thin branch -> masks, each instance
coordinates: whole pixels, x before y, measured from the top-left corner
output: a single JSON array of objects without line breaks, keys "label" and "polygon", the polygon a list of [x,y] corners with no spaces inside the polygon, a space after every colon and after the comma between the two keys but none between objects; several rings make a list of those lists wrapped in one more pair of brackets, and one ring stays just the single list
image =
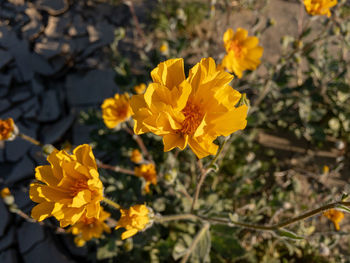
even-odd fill
[{"label": "thin branch", "polygon": [[132,136],[132,137],[136,142],[140,148],[143,154],[146,158],[148,161],[153,162],[152,156],[149,153],[141,137],[133,132],[133,130],[127,127],[124,127],[125,131]]},{"label": "thin branch", "polygon": [[127,169],[119,167],[120,166],[115,166],[107,164],[105,164],[98,160],[96,160],[97,165],[100,169],[101,168],[114,171],[115,172],[117,172],[131,175],[135,175],[135,172],[132,170]]},{"label": "thin branch", "polygon": [[25,140],[35,145],[42,147],[45,146],[42,143],[35,139],[29,136],[22,133],[20,133],[16,136],[20,137]]},{"label": "thin branch", "polygon": [[183,258],[182,257],[181,263],[186,263],[188,260],[193,251],[202,237],[209,228],[210,224],[209,223],[205,223],[201,230],[198,233],[194,239],[191,245],[188,249],[187,252]]},{"label": "thin branch", "polygon": [[122,207],[121,206],[115,202],[105,197],[103,198],[103,202],[104,202],[109,205],[118,210]]}]

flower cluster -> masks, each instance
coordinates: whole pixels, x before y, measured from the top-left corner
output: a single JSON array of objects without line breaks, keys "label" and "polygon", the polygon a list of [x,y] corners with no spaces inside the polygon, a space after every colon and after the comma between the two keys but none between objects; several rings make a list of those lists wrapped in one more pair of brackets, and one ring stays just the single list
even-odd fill
[{"label": "flower cluster", "polygon": [[331,15],[330,8],[334,7],[337,3],[337,0],[304,0],[304,4],[307,12],[311,15],[327,15],[329,18]]},{"label": "flower cluster", "polygon": [[227,53],[223,59],[221,66],[222,66],[239,77],[241,79],[244,70],[255,70],[260,63],[260,59],[263,53],[263,48],[260,46],[258,46],[259,41],[257,37],[248,37],[248,31],[239,27],[235,33],[232,29],[228,29],[225,33],[223,37],[224,45]]},{"label": "flower cluster", "polygon": [[142,162],[143,161],[143,157],[139,150],[135,149],[131,152],[130,160],[135,163],[138,164]]},{"label": "flower cluster", "polygon": [[121,123],[129,119],[132,114],[132,111],[129,102],[130,99],[128,93],[120,94],[117,93],[113,98],[109,98],[105,99],[101,107],[102,109],[102,116],[105,124],[108,128],[113,129],[117,127]]},{"label": "flower cluster", "polygon": [[54,150],[47,158],[50,165],[39,166],[35,170],[35,176],[38,182],[30,184],[30,197],[34,202],[39,203],[32,210],[32,218],[41,221],[53,215],[60,223],[61,227],[65,227],[77,223],[82,217],[91,218],[100,218],[100,203],[103,198],[103,186],[100,180],[94,156],[90,146],[85,144],[75,148],[72,156],[63,150],[62,151]]},{"label": "flower cluster", "polygon": [[126,229],[126,231],[122,233],[121,237],[123,240],[128,238],[134,235],[138,232],[145,229],[150,223],[150,217],[151,211],[147,206],[143,205],[136,205],[131,207],[129,208],[131,209],[120,209],[121,215],[121,216],[119,220],[115,229],[124,228]]},{"label": "flower cluster", "polygon": [[187,78],[185,76],[183,59],[171,59],[161,63],[150,73],[153,81],[148,87],[144,95],[134,95],[131,99],[131,106],[135,114],[133,116],[135,123],[134,130],[136,134],[140,134],[150,132],[163,137],[164,151],[169,151],[176,147],[183,149],[188,145],[200,159],[217,152],[218,146],[212,142],[220,135],[227,136],[234,132],[245,128],[248,107],[244,105],[237,107],[236,105],[241,97],[240,93],[228,85],[234,77],[232,75],[216,68],[216,64],[212,58],[204,58],[191,69]]}]

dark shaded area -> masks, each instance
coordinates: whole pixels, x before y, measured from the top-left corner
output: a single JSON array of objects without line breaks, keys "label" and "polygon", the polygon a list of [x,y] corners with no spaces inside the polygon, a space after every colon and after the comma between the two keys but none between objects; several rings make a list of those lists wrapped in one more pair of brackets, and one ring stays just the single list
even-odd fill
[{"label": "dark shaded area", "polygon": [[[70,141],[73,145],[89,142],[89,129],[80,125],[76,120],[80,111],[89,108],[98,108],[105,98],[113,95],[118,89],[114,81],[115,73],[111,70],[108,46],[114,41],[114,29],[119,26],[129,24],[128,7],[121,5],[113,6],[95,1],[41,0],[34,1],[10,0],[0,2],[0,118],[12,117],[22,132],[45,143],[58,144],[66,140]],[[68,262],[85,262],[87,249],[76,249],[71,236],[53,234],[52,230],[37,224],[27,222],[22,218],[9,212],[5,204],[0,200],[0,263],[26,262],[30,263],[41,262],[61,263]],[[34,167],[46,162],[40,153],[40,149],[21,139],[6,143],[6,147],[0,149],[0,190],[5,185],[9,187],[15,198],[15,202],[23,212],[29,214],[33,205],[28,195],[28,185],[34,177]]]}]

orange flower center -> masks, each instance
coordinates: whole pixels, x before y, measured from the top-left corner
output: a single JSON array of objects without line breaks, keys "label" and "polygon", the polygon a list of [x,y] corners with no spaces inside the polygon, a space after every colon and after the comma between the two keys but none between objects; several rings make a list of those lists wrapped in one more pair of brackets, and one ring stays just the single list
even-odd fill
[{"label": "orange flower center", "polygon": [[192,101],[188,101],[185,107],[182,111],[185,117],[185,119],[182,123],[182,128],[180,129],[180,133],[189,135],[194,133],[202,121],[203,115],[199,107],[191,102]]},{"label": "orange flower center", "polygon": [[241,57],[243,54],[243,50],[242,45],[240,45],[239,41],[235,40],[232,40],[229,47],[229,51],[233,51],[236,57]]},{"label": "orange flower center", "polygon": [[75,196],[81,191],[86,190],[84,189],[88,189],[87,181],[79,179],[81,180],[76,180],[74,184],[70,187],[70,191],[71,191],[70,195],[74,197]]},{"label": "orange flower center", "polygon": [[122,118],[126,118],[126,117],[128,113],[129,108],[129,104],[125,103],[121,104],[116,107],[116,112],[118,117]]}]

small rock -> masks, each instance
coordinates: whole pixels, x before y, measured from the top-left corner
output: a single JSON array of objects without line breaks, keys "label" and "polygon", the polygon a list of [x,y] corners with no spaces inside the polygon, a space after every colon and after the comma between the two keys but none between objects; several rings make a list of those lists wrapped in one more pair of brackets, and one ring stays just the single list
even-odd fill
[{"label": "small rock", "polygon": [[[5,234],[0,237],[0,251],[1,251],[11,246],[15,243],[15,228],[11,226],[10,226],[8,230],[7,230]],[[5,212],[6,213],[10,213],[7,211],[1,211],[1,213]]]},{"label": "small rock", "polygon": [[68,33],[71,37],[81,36],[85,35],[87,31],[86,30],[86,25],[82,18],[82,16],[77,14],[78,15],[74,15],[72,23],[72,26],[69,28]]},{"label": "small rock", "polygon": [[72,75],[68,75],[66,82],[66,87],[68,100],[70,104],[74,106],[79,105],[98,104],[102,102],[105,98],[112,96],[117,89],[114,79],[115,73],[111,70],[93,70],[84,75],[76,74]]},{"label": "small rock", "polygon": [[[7,208],[2,199],[0,199],[0,210],[1,214],[0,219],[0,236],[3,236],[6,228],[10,220],[10,215]],[[0,262],[2,262],[1,260]]]},{"label": "small rock", "polygon": [[1,252],[0,255],[0,262],[3,263],[10,263],[19,262],[18,260],[17,253],[15,249],[11,248]]},{"label": "small rock", "polygon": [[63,135],[69,128],[72,124],[74,119],[74,115],[71,114],[66,117],[52,124],[41,126],[40,132],[40,136],[41,140],[44,144],[47,144],[56,142],[59,138],[63,136]]},{"label": "small rock", "polygon": [[1,69],[6,65],[12,60],[12,55],[8,52],[0,49],[0,69]]},{"label": "small rock", "polygon": [[31,38],[36,36],[43,30],[43,26],[41,22],[42,18],[41,14],[34,8],[27,8],[25,11],[26,15],[30,18],[30,22],[26,24],[26,25],[22,27],[23,36],[27,39],[31,39]]},{"label": "small rock", "polygon": [[11,105],[10,101],[6,99],[0,99],[0,112],[1,112],[8,109]]},{"label": "small rock", "polygon": [[[43,227],[36,223],[24,222],[23,223],[19,229],[17,230],[18,240],[19,249],[21,253],[25,253],[32,248],[38,243],[43,241],[45,237]],[[43,262],[52,262],[50,261],[40,261]]]},{"label": "small rock", "polygon": [[64,34],[64,32],[67,26],[70,21],[66,18],[68,17],[61,16],[59,17],[53,16],[49,16],[48,23],[44,31],[44,32],[47,37],[57,38],[61,38]]},{"label": "small rock", "polygon": [[48,90],[43,94],[42,99],[42,105],[38,118],[39,121],[53,121],[57,119],[60,115],[61,111],[61,107],[58,102],[57,97],[57,92],[54,90]]},{"label": "small rock", "polygon": [[67,5],[67,2],[64,0],[40,0],[36,2],[39,8],[47,11],[51,14],[56,14],[56,13],[61,11],[64,10]]},{"label": "small rock", "polygon": [[14,184],[20,181],[30,178],[34,178],[34,169],[35,167],[33,162],[29,157],[25,155],[20,162],[17,163],[13,169],[10,175],[4,182],[8,185]]}]

